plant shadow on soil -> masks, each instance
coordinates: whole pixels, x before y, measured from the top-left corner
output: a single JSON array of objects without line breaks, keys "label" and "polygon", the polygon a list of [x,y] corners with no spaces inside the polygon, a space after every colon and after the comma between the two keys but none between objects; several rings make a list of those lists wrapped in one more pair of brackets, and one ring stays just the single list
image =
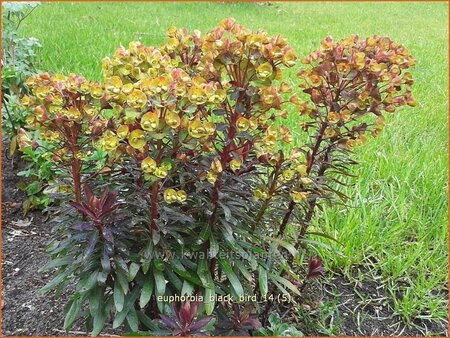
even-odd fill
[{"label": "plant shadow on soil", "polygon": [[[42,296],[37,293],[51,278],[51,274],[37,271],[49,261],[44,251],[52,233],[45,216],[38,210],[23,216],[21,205],[26,196],[16,187],[21,179],[16,173],[25,165],[19,160],[12,161],[6,157],[7,146],[3,141],[2,172],[2,278],[3,289],[2,316],[2,335],[7,336],[51,336],[84,335],[83,324],[79,319],[68,333],[63,330],[64,314],[63,308],[70,295],[70,288],[58,297],[51,294]],[[375,335],[392,336],[418,336],[428,334],[447,335],[447,324],[428,321],[416,321],[415,325],[406,327],[401,321],[393,315],[383,289],[374,280],[355,285],[342,275],[336,274],[328,277],[320,288],[317,282],[310,286],[310,292],[316,299],[302,299],[304,312],[293,308],[284,308],[284,319],[297,324],[305,334],[317,336],[330,335],[363,336]],[[103,335],[122,334],[121,330],[112,330],[111,325],[106,325]]]}]

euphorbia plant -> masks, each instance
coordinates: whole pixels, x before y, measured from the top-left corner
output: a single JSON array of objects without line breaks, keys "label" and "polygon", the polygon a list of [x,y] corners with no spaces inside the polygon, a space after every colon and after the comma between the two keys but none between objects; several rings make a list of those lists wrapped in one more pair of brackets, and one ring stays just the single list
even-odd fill
[{"label": "euphorbia plant", "polygon": [[[116,113],[109,124],[109,132],[120,140],[120,146],[109,155],[139,189],[134,196],[141,192],[141,199],[147,201],[147,218],[137,225],[142,236],[146,237],[139,254],[145,278],[152,280],[156,268],[170,283],[155,291],[156,297],[167,292],[180,293],[186,288],[201,291],[205,301],[206,313],[211,314],[214,308],[216,289],[215,281],[225,278],[218,289],[220,293],[231,293],[237,298],[254,293],[251,271],[260,272],[266,277],[268,267],[263,256],[269,236],[262,242],[255,236],[253,218],[260,209],[261,199],[252,199],[252,193],[260,183],[258,179],[264,167],[272,167],[271,161],[280,162],[281,142],[290,142],[290,132],[285,126],[279,133],[274,124],[275,119],[287,117],[287,113],[281,109],[290,101],[283,98],[283,94],[291,91],[290,87],[281,81],[283,67],[293,66],[296,57],[286,40],[278,36],[270,37],[263,31],[252,33],[229,18],[202,39],[198,31],[188,35],[186,30],[169,29],[168,42],[159,48],[147,47],[138,42],[130,43],[129,49],[119,48],[113,57],[104,60],[106,100]],[[148,250],[159,251],[167,247],[178,254],[203,254],[189,263],[178,257],[157,267],[148,267]],[[273,277],[295,292],[295,286],[274,270]],[[181,283],[169,280],[173,271],[184,279],[187,273],[193,277]],[[268,292],[263,281],[261,293]],[[157,301],[160,311],[163,306]]]},{"label": "euphorbia plant", "polygon": [[[66,324],[68,329],[86,300],[89,304],[88,322],[97,335],[111,312],[114,316],[114,328],[126,321],[131,330],[155,327],[154,319],[169,322],[174,334],[190,334],[190,329],[203,327],[194,321],[195,316],[229,313],[225,298],[232,295],[232,302],[252,302],[255,315],[233,313],[236,321],[252,319],[247,325],[233,326],[236,330],[257,328],[256,313],[266,317],[268,306],[261,313],[261,302],[280,294],[292,299],[299,295],[306,280],[321,275],[323,262],[314,258],[316,269],[313,275],[299,276],[300,268],[293,263],[319,200],[339,195],[336,174],[345,175],[352,160],[352,147],[364,141],[366,132],[377,133],[382,122],[382,113],[414,101],[408,89],[412,82],[410,74],[403,71],[414,63],[407,51],[387,38],[375,37],[364,40],[352,36],[336,44],[327,38],[320,49],[303,60],[311,66],[299,72],[303,91],[311,100],[301,101],[303,96],[283,80],[283,69],[294,66],[297,57],[285,39],[262,31],[253,32],[227,18],[203,37],[198,31],[169,28],[167,42],[159,47],[148,47],[139,42],[131,42],[128,49],[120,47],[113,56],[103,60],[104,84],[89,84],[86,91],[80,85],[72,92],[67,81],[78,81],[79,77],[70,77],[61,83],[44,74],[35,83],[34,94],[47,100],[39,81],[51,81],[43,88],[67,88],[62,95],[64,103],[45,116],[50,109],[45,105],[42,121],[30,121],[33,126],[59,132],[55,149],[67,149],[68,160],[60,162],[72,173],[75,190],[73,205],[80,214],[74,226],[66,226],[74,210],[68,210],[59,216],[59,233],[65,240],[55,241],[51,248],[54,266],[59,267],[56,277],[46,289],[80,279],[82,286],[71,299]],[[80,177],[75,175],[83,152],[106,151],[108,168],[84,177],[94,190],[103,189],[103,197],[97,199],[89,186],[85,188],[86,201],[82,201]],[[182,321],[171,323],[168,304],[174,296],[196,295],[199,307]],[[294,145],[291,131],[282,123],[288,115],[298,113],[305,122],[295,130],[305,132],[311,141],[304,145]],[[94,114],[87,114],[86,108],[97,107]],[[108,306],[100,309],[99,300]]]},{"label": "euphorbia plant", "polygon": [[[33,112],[27,116],[27,130],[38,130],[38,140],[43,141],[51,145],[50,151],[53,155],[53,160],[69,173],[71,178],[76,201],[81,202],[82,179],[81,174],[83,162],[87,161],[92,151],[91,141],[101,134],[107,121],[100,115],[100,100],[104,94],[102,84],[91,82],[80,76],[72,75],[68,76],[56,75],[51,75],[46,72],[29,78],[26,83],[33,95],[22,97],[22,104]],[[22,149],[31,143],[30,138],[26,131],[22,130],[19,136],[19,142]],[[43,142],[36,142],[34,147],[43,146]],[[115,145],[109,143],[109,148]]]},{"label": "euphorbia plant", "polygon": [[[414,65],[415,61],[404,47],[385,37],[375,36],[363,39],[353,35],[335,43],[331,37],[327,37],[321,44],[321,48],[304,58],[301,62],[309,66],[299,72],[300,86],[309,97],[311,102],[301,102],[300,114],[307,118],[301,127],[309,134],[310,141],[300,148],[307,160],[306,172],[315,182],[314,187],[301,209],[299,218],[300,228],[297,235],[300,239],[306,234],[307,228],[314,214],[315,207],[320,199],[327,199],[340,192],[336,190],[340,183],[335,174],[343,176],[349,174],[349,166],[356,163],[351,157],[354,146],[366,143],[368,135],[374,137],[378,135],[385,123],[384,113],[395,113],[397,108],[406,105],[415,106],[416,102],[410,91],[413,81],[411,73],[405,70]],[[291,201],[281,223],[280,232],[283,232],[295,208],[295,201]]]}]

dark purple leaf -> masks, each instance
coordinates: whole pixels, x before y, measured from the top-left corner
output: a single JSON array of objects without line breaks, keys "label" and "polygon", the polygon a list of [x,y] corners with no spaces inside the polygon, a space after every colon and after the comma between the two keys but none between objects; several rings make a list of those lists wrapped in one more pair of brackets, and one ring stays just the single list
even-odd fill
[{"label": "dark purple leaf", "polygon": [[243,321],[249,318],[253,310],[253,306],[252,304],[248,304],[242,311],[240,317],[242,321]]},{"label": "dark purple leaf", "polygon": [[84,259],[88,258],[94,251],[95,247],[96,244],[98,239],[98,236],[95,232],[94,234],[90,239],[88,245],[84,254]]},{"label": "dark purple leaf", "polygon": [[169,328],[172,330],[179,329],[179,326],[177,322],[173,319],[165,315],[160,315],[160,318],[163,323]]},{"label": "dark purple leaf", "polygon": [[179,312],[179,316],[181,324],[187,324],[191,323],[196,313],[196,311],[194,312],[192,312],[192,310],[190,302],[183,302],[181,306]]},{"label": "dark purple leaf", "polygon": [[104,208],[105,204],[108,199],[109,195],[109,190],[107,188],[102,191],[99,202],[98,209],[101,210]]},{"label": "dark purple leaf", "polygon": [[72,225],[72,228],[75,230],[82,231],[89,230],[93,228],[93,223],[89,222],[82,222]]},{"label": "dark purple leaf", "polygon": [[322,260],[318,257],[314,257],[310,259],[309,264],[307,278],[309,279],[316,278],[322,275],[326,271],[323,265],[323,264]]},{"label": "dark purple leaf", "polygon": [[114,239],[111,231],[109,228],[103,228],[103,236],[108,242],[113,243],[114,243]]},{"label": "dark purple leaf", "polygon": [[70,204],[82,214],[92,219],[93,220],[96,218],[94,213],[90,210],[89,206],[84,203],[70,202]]},{"label": "dark purple leaf", "polygon": [[70,202],[68,203],[80,212],[84,214],[85,213],[85,209],[83,205],[77,202]]},{"label": "dark purple leaf", "polygon": [[252,315],[251,317],[241,324],[244,326],[249,327],[253,329],[258,329],[262,327],[262,325],[260,321],[254,316]]},{"label": "dark purple leaf", "polygon": [[103,217],[109,214],[118,208],[118,206],[119,205],[115,204],[108,207],[104,207],[101,211],[100,215],[98,216]]},{"label": "dark purple leaf", "polygon": [[84,191],[86,199],[89,202],[91,202],[95,197],[91,188],[89,185],[85,184],[84,187]]},{"label": "dark purple leaf", "polygon": [[76,230],[81,231],[91,230],[94,226],[95,225],[91,222],[81,222],[72,225],[72,229]]},{"label": "dark purple leaf", "polygon": [[181,318],[180,318],[178,309],[176,303],[172,303],[172,310],[176,317],[178,322],[181,322]]},{"label": "dark purple leaf", "polygon": [[106,246],[103,251],[103,253],[101,259],[101,264],[104,272],[108,274],[110,271],[110,259],[108,254],[107,251]]},{"label": "dark purple leaf", "polygon": [[191,333],[194,333],[204,328],[212,319],[211,315],[206,317],[204,317],[199,320],[194,322],[193,324],[189,326],[189,329]]}]

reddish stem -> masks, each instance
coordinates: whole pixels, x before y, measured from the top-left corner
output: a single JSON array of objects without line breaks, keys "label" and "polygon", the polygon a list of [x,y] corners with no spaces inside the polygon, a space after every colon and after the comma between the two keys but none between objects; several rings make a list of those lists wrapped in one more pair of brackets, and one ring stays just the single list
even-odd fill
[{"label": "reddish stem", "polygon": [[82,202],[81,201],[81,173],[80,175],[81,169],[81,164],[79,159],[75,158],[75,153],[74,156],[72,163],[72,175],[75,193],[75,201],[78,203]]},{"label": "reddish stem", "polygon": [[[328,124],[326,122],[322,122],[321,126],[318,132],[315,145],[314,146],[311,154],[307,160],[307,169],[306,171],[308,175],[311,172],[313,164],[315,163],[315,159],[317,154],[320,147],[321,142],[322,142],[325,130]],[[289,204],[288,209],[284,217],[279,229],[279,235],[283,234],[291,216],[296,203],[292,199]],[[303,236],[306,231],[305,222],[302,225],[302,230]],[[311,214],[309,217],[313,216]]]},{"label": "reddish stem", "polygon": [[70,128],[65,129],[67,133],[66,135],[70,150],[72,154],[72,162],[71,160],[72,168],[72,177],[74,186],[75,196],[75,201],[79,203],[81,202],[81,162],[79,158],[78,159],[80,149],[77,143],[79,136],[79,126],[75,124],[75,125]]},{"label": "reddish stem", "polygon": [[158,186],[158,182],[154,182],[152,185],[151,202],[151,228],[155,231],[158,227],[156,223],[156,219],[158,218],[157,201],[158,192],[159,192]]},{"label": "reddish stem", "polygon": [[[156,181],[152,184],[151,189],[151,229],[155,230],[159,228],[158,227],[156,223],[156,219],[158,218],[158,196],[159,190],[158,181]],[[159,150],[159,151],[157,155],[156,160],[157,165],[159,165],[161,161],[164,149],[164,146],[162,140],[159,140],[157,145]]]},{"label": "reddish stem", "polygon": [[276,184],[280,173],[281,165],[280,163],[277,163],[276,167],[273,173],[275,173],[273,175],[272,182],[269,188],[269,196],[264,202],[260,210],[255,218],[255,221],[252,227],[254,231],[255,230],[259,224],[263,217],[269,205],[273,195],[275,192],[276,188]]}]

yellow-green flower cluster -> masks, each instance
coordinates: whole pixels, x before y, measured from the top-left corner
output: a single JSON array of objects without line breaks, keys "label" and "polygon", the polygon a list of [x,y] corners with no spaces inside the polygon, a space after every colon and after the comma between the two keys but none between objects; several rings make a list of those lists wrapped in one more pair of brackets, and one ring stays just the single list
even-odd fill
[{"label": "yellow-green flower cluster", "polygon": [[[99,140],[98,145],[108,151],[116,150],[136,158],[151,158],[155,163],[143,170],[147,179],[152,180],[156,177],[164,177],[170,173],[161,169],[160,164],[166,160],[171,160],[176,153],[182,153],[185,160],[199,152],[207,153],[216,152],[218,138],[254,134],[259,155],[274,150],[277,141],[292,142],[292,137],[286,126],[278,132],[272,126],[274,118],[287,117],[287,112],[280,110],[285,101],[282,96],[292,90],[282,79],[282,67],[293,67],[297,58],[285,39],[279,36],[270,36],[262,30],[253,32],[236,23],[234,19],[224,19],[218,27],[202,36],[197,30],[190,33],[185,29],[169,28],[166,42],[158,47],[150,47],[135,41],[124,47],[118,48],[112,57],[103,59],[105,99],[112,113],[114,123],[110,124],[110,130]],[[239,171],[245,159],[231,139],[226,160],[217,155],[214,164],[220,163],[207,171],[207,180],[213,184],[223,170]],[[248,112],[238,112],[235,107],[237,98],[232,95],[239,87],[249,88]],[[218,132],[217,124],[229,125]],[[216,111],[224,111],[221,115],[213,117]]]},{"label": "yellow-green flower cluster", "polygon": [[187,195],[185,191],[184,190],[180,190],[176,191],[176,190],[172,188],[169,188],[164,191],[164,199],[167,203],[171,204],[177,202],[182,203],[187,200]]},{"label": "yellow-green flower cluster", "polygon": [[172,164],[171,162],[166,160],[158,165],[158,164],[152,157],[148,156],[142,160],[141,165],[141,169],[144,174],[144,178],[145,177],[149,179],[161,179],[165,178],[168,174],[168,173],[172,168]]},{"label": "yellow-green flower cluster", "polygon": [[[77,145],[81,137],[92,139],[94,147],[108,152],[110,163],[134,163],[140,180],[152,186],[152,191],[163,192],[166,203],[183,202],[187,199],[187,191],[168,188],[181,184],[176,178],[177,170],[189,170],[187,163],[195,165],[196,178],[218,187],[224,172],[239,175],[252,167],[268,165],[277,168],[277,178],[267,187],[260,185],[254,189],[255,199],[268,200],[279,188],[296,203],[308,201],[313,180],[309,177],[312,163],[296,153],[287,154],[282,148],[293,142],[292,132],[281,121],[289,116],[285,106],[295,107],[299,113],[320,122],[320,139],[348,150],[365,141],[367,130],[377,135],[384,123],[383,112],[391,112],[405,104],[416,105],[410,89],[413,82],[411,74],[405,70],[415,63],[408,51],[388,38],[376,36],[363,40],[353,35],[338,42],[326,37],[319,49],[301,61],[308,67],[298,73],[303,91],[310,96],[311,102],[304,102],[283,78],[283,68],[295,66],[297,56],[285,38],[260,30],[253,32],[229,17],[203,36],[196,30],[190,33],[185,29],[169,28],[166,41],[159,47],[146,46],[137,40],[119,47],[112,56],[104,59],[102,64],[104,83],[88,81],[77,75],[62,76],[45,73],[31,78],[27,82],[32,95],[23,97],[22,104],[34,111],[27,118],[28,128],[40,128],[40,137],[51,143],[62,144],[54,151],[59,160],[71,151],[77,159],[85,156]],[[375,121],[356,121],[368,114],[375,115]],[[29,144],[27,137],[21,134],[20,144]],[[301,128],[306,131],[315,123],[304,123]]]},{"label": "yellow-green flower cluster", "polygon": [[[316,106],[326,105],[330,102],[335,102],[333,108],[327,112],[326,120],[328,125],[325,131],[325,137],[335,139],[341,138],[340,144],[350,150],[358,143],[364,143],[366,139],[365,135],[369,130],[374,137],[381,131],[383,124],[382,112],[393,112],[399,107],[406,105],[415,106],[416,102],[410,88],[413,83],[412,74],[406,70],[414,65],[415,61],[406,48],[386,37],[376,35],[362,40],[355,34],[336,42],[329,36],[321,44],[321,48],[312,53],[301,61],[310,66],[297,74],[302,81],[301,88],[310,95],[313,102]],[[303,103],[299,106],[301,114],[307,114],[314,118],[318,116],[316,109]],[[360,120],[364,116],[371,114],[376,120],[366,120],[362,125]],[[348,128],[342,126],[352,123],[352,133],[347,132]],[[339,88],[337,92],[330,89]]]},{"label": "yellow-green flower cluster", "polygon": [[[39,129],[39,138],[55,146],[55,152],[59,152],[61,156],[54,157],[57,162],[68,158],[69,152],[81,160],[87,156],[79,146],[82,136],[95,139],[105,130],[107,122],[100,113],[100,101],[104,96],[104,86],[98,82],[91,82],[80,76],[72,74],[68,76],[57,74],[42,73],[27,79],[26,84],[30,91],[30,95],[22,96],[21,103],[23,107],[27,108],[32,111],[26,118],[26,129]],[[107,146],[112,147],[110,140],[105,137]]]}]

